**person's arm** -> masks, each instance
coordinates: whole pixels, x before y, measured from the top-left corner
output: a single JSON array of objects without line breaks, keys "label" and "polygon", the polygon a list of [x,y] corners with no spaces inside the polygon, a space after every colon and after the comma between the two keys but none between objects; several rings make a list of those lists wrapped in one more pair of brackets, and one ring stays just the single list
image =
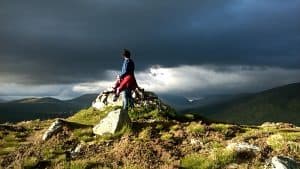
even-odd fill
[{"label": "person's arm", "polygon": [[119,77],[121,80],[128,72],[128,60],[126,60],[128,59],[124,60],[122,67],[121,74],[120,73]]}]

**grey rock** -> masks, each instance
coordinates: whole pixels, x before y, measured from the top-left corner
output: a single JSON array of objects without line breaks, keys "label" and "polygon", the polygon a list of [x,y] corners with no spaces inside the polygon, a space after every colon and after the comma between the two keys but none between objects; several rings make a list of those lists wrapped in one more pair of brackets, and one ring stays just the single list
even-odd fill
[{"label": "grey rock", "polygon": [[260,126],[263,127],[267,127],[282,128],[295,128],[296,126],[292,124],[288,123],[278,122],[277,123],[273,122],[265,122]]},{"label": "grey rock", "polygon": [[260,148],[256,146],[243,142],[241,143],[232,143],[228,144],[227,149],[233,150],[237,152],[259,152],[260,150]]},{"label": "grey rock", "polygon": [[[133,91],[132,92],[132,96],[134,100],[134,106],[137,107],[157,108],[160,110],[167,110],[169,107],[160,100],[157,95],[156,96],[153,92],[145,91],[142,89],[137,89]],[[96,100],[92,103],[92,107],[93,107],[100,110],[108,106],[113,106],[111,107],[118,106],[122,106],[123,103],[122,100],[123,95],[120,95],[118,99],[116,101],[112,101],[115,96],[115,94],[113,90],[111,89],[107,89],[97,96]]]},{"label": "grey rock", "polygon": [[61,119],[56,119],[55,122],[54,121],[44,134],[42,138],[43,142],[44,141],[48,139],[54,134],[61,130],[63,126],[64,121]]},{"label": "grey rock", "polygon": [[282,156],[276,156],[272,158],[271,163],[271,167],[268,168],[270,169],[300,169],[300,163],[291,158]]},{"label": "grey rock", "polygon": [[92,103],[92,107],[96,108],[97,109],[101,109],[106,107],[107,106],[122,106],[122,100],[121,96],[116,100],[118,101],[114,101],[115,94],[112,89],[108,89],[104,91],[99,95],[97,96],[96,100]]},{"label": "grey rock", "polygon": [[83,143],[81,143],[77,145],[74,150],[71,151],[71,157],[75,157],[76,156],[81,152],[83,145]]},{"label": "grey rock", "polygon": [[94,125],[93,132],[94,134],[101,135],[108,133],[109,133],[113,134],[121,129],[122,129],[122,127],[126,125],[130,125],[131,122],[127,111],[125,110],[120,109],[113,111],[109,112],[107,116],[100,121],[95,127]]},{"label": "grey rock", "polygon": [[192,138],[190,140],[190,144],[193,145],[197,145],[204,146],[204,144],[200,139]]}]

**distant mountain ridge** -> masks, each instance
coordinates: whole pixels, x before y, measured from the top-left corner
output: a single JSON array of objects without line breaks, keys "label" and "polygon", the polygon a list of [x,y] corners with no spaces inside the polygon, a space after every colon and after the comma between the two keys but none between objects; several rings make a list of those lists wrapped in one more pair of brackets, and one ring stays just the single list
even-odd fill
[{"label": "distant mountain ridge", "polygon": [[171,106],[176,109],[178,113],[183,113],[190,109],[207,106],[209,105],[213,105],[231,100],[237,98],[248,95],[248,94],[224,95],[226,94],[213,95],[209,95],[200,97],[190,98],[182,96],[176,95],[171,95],[163,94],[165,95],[160,95],[160,96],[163,101]]},{"label": "distant mountain ridge", "polygon": [[217,104],[201,107],[189,110],[190,111],[196,112],[203,116],[214,120],[218,120],[226,122],[234,123],[247,124],[259,124],[266,121],[283,122],[287,122],[296,124],[300,125],[300,83],[294,83],[283,86],[274,88],[260,92],[255,94],[251,94],[225,102]]},{"label": "distant mountain ridge", "polygon": [[66,117],[81,109],[89,107],[98,94],[87,94],[68,100],[61,100],[54,98],[50,97],[38,98],[28,98],[16,100],[0,103],[0,123],[7,122],[14,122],[26,120],[40,119],[44,119],[58,117]]}]

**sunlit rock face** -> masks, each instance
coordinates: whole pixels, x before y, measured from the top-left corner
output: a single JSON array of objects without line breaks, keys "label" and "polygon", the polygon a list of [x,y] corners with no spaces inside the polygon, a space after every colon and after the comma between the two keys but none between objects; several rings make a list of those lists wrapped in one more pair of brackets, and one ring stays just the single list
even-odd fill
[{"label": "sunlit rock face", "polygon": [[128,112],[125,110],[117,109],[119,110],[116,110],[109,112],[107,116],[99,122],[100,123],[93,127],[93,133],[98,135],[109,134],[107,133],[113,134],[121,129],[122,129],[122,127],[126,125],[130,125],[130,119],[128,115]]},{"label": "sunlit rock face", "polygon": [[122,106],[122,96],[123,98],[122,94],[116,101],[113,101],[113,100],[115,96],[115,94],[112,89],[108,89],[104,91],[100,94],[98,96],[94,102],[92,103],[92,107],[96,108],[97,109],[101,109],[107,106]]}]

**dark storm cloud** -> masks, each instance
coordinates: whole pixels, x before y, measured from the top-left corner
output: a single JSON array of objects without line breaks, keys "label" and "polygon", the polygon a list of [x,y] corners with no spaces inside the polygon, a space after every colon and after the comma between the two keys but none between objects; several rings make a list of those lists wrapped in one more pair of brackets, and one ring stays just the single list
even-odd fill
[{"label": "dark storm cloud", "polygon": [[72,83],[90,81],[100,79],[105,79],[105,69],[119,69],[121,63],[120,50],[125,47],[132,49],[138,69],[141,70],[154,64],[158,64],[166,66],[211,64],[218,65],[263,65],[290,68],[300,68],[300,23],[299,19],[300,13],[300,0],[283,1],[279,0],[268,0],[264,1],[254,0],[229,0],[175,1],[139,1],[135,0],[123,1],[117,0],[105,1],[101,0],[47,1],[30,0],[24,1],[14,1],[10,0],[0,2],[0,68],[1,82],[8,82],[46,84]]}]

